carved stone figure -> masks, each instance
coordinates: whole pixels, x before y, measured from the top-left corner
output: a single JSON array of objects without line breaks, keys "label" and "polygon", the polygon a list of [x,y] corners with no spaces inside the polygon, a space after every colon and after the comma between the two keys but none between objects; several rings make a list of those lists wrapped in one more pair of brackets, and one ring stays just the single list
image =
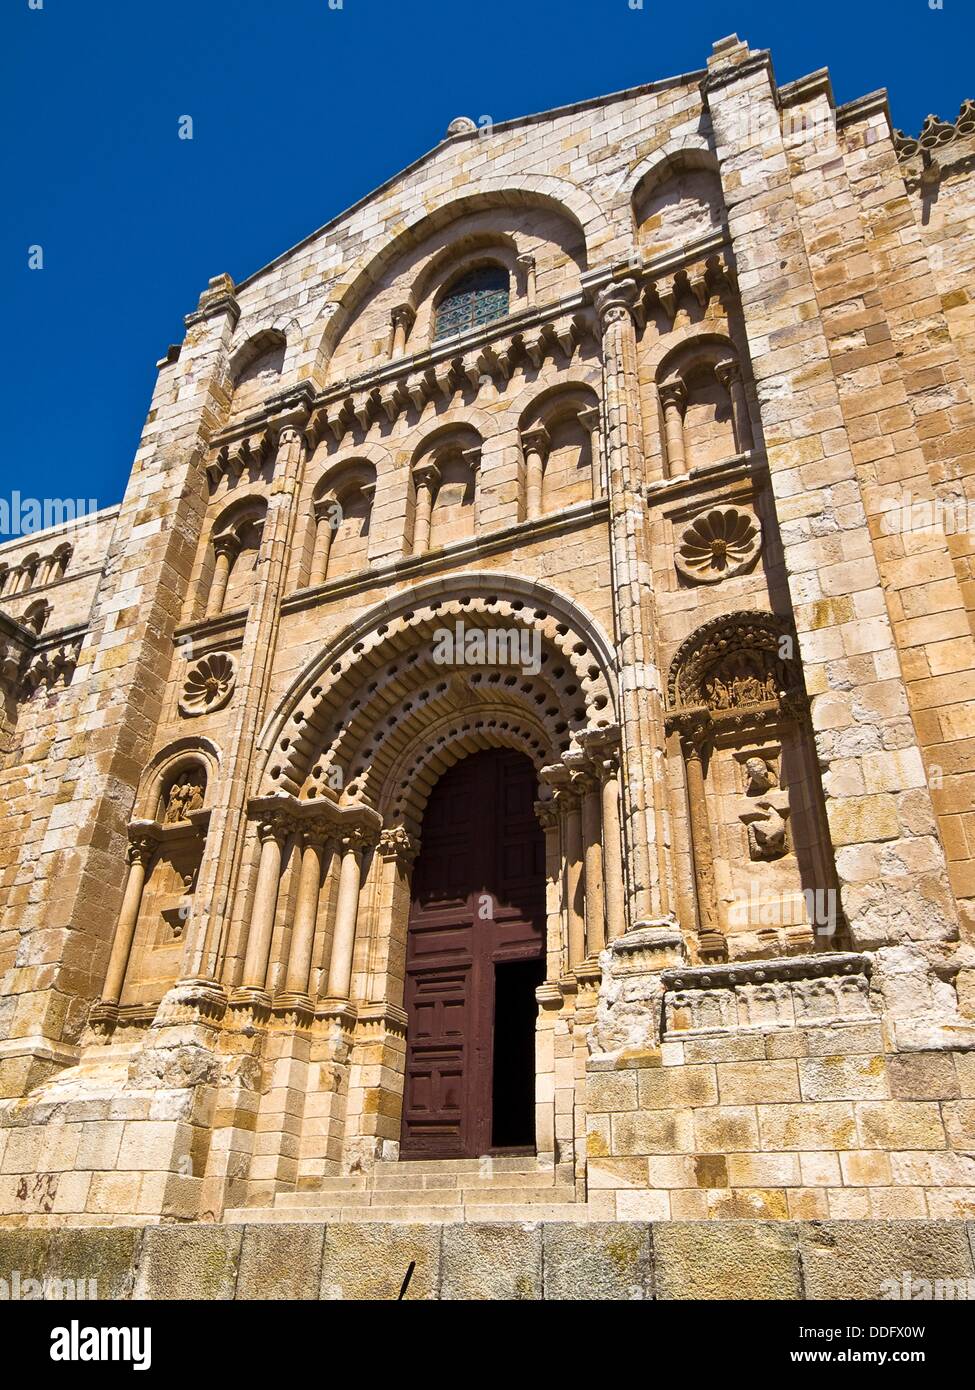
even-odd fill
[{"label": "carved stone figure", "polygon": [[778,786],[778,778],[775,770],[771,763],[761,756],[756,755],[747,759],[744,765],[748,781],[745,793],[750,796],[761,795],[770,789]]},{"label": "carved stone figure", "polygon": [[752,820],[748,826],[749,845],[751,858],[757,860],[771,860],[782,856],[786,851],[786,819],[771,801],[764,799],[756,804],[766,813],[763,817]]}]

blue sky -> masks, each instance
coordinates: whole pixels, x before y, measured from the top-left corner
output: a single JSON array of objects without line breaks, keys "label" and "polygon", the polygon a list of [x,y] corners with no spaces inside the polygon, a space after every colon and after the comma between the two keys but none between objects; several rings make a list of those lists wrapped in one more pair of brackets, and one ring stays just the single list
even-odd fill
[{"label": "blue sky", "polygon": [[[622,0],[343,0],[339,9],[322,0],[40,0],[4,0],[0,24],[3,203],[0,246],[4,311],[4,429],[0,494],[96,499],[105,506],[121,497],[153,387],[156,360],[183,335],[182,320],[211,276],[225,270],[240,281],[437,143],[456,114],[502,120],[703,67],[713,40],[735,31],[753,47],[769,47],[780,83],[828,65],[840,103],[886,85],[896,125],[914,134],[929,110],[951,119],[975,85],[970,58],[975,31],[973,0],[841,0],[810,3],[686,0],[684,4]],[[28,247],[43,246],[44,268],[28,270]],[[179,117],[193,117],[194,140],[178,139]]]}]

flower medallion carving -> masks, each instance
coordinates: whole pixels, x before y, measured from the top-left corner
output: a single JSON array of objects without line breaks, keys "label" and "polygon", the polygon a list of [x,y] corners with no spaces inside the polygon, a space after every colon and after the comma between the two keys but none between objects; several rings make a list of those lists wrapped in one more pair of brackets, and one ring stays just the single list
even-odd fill
[{"label": "flower medallion carving", "polygon": [[695,517],[678,536],[675,552],[675,567],[684,578],[696,584],[710,584],[743,572],[753,563],[761,548],[762,540],[760,523],[754,513],[747,509],[735,506],[712,507]]},{"label": "flower medallion carving", "polygon": [[185,678],[179,702],[180,712],[187,717],[198,716],[218,710],[227,704],[233,692],[236,676],[234,660],[225,653],[210,653],[193,663]]}]

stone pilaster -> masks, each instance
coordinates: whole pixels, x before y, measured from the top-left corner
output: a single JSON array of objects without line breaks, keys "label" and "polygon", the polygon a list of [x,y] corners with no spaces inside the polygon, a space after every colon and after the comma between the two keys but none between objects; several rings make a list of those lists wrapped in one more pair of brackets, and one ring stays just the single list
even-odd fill
[{"label": "stone pilaster", "polygon": [[633,311],[638,291],[633,281],[625,280],[608,285],[597,295],[597,310],[602,331],[606,466],[610,513],[615,635],[617,650],[623,776],[623,802],[627,849],[627,893],[629,925],[667,915],[671,908],[670,871],[665,839],[663,758],[664,754],[662,682],[654,650],[653,581],[643,495],[644,475],[637,369],[637,346]]}]

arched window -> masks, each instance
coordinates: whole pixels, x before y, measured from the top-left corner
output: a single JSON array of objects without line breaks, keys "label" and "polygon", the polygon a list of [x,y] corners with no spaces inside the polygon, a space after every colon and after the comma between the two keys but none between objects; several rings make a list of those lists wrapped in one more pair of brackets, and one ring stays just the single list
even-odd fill
[{"label": "arched window", "polygon": [[506,316],[509,311],[509,275],[503,267],[495,265],[484,265],[468,272],[455,281],[438,305],[435,323],[434,340],[462,332]]}]

